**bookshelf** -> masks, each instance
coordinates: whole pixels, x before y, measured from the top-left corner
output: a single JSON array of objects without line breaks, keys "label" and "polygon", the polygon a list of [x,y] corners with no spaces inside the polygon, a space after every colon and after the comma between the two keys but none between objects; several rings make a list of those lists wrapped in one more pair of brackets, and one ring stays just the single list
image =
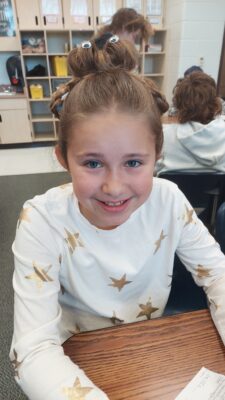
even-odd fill
[{"label": "bookshelf", "polygon": [[[58,65],[64,63],[70,50],[86,40],[90,39],[102,24],[106,23],[119,7],[133,7],[155,25],[155,33],[148,43],[137,43],[140,51],[140,74],[154,80],[161,89],[163,87],[165,59],[166,55],[165,48],[166,29],[163,28],[163,2],[159,0],[160,10],[152,9],[152,4],[158,4],[149,0],[132,1],[120,0],[112,0],[110,7],[106,7],[103,0],[58,0],[54,1],[34,0],[30,4],[30,0],[8,0],[13,2],[13,11],[15,16],[16,36],[16,47],[9,50],[15,50],[20,54],[23,74],[25,83],[24,94],[30,127],[28,134],[16,140],[23,142],[36,142],[57,141],[58,122],[52,114],[49,108],[51,96],[58,86],[71,78],[67,69]],[[7,143],[7,135],[3,136],[2,143]],[[154,11],[157,15],[151,15]],[[38,90],[42,91],[38,96]]]}]

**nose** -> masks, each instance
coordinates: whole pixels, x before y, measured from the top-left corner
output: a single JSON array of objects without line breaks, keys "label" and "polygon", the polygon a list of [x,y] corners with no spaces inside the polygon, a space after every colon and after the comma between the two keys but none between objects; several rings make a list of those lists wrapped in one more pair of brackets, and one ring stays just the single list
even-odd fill
[{"label": "nose", "polygon": [[103,193],[108,195],[115,199],[116,198],[118,198],[123,194],[124,184],[122,179],[118,174],[114,173],[108,173],[106,177],[105,178],[104,182],[102,185],[102,189]]}]

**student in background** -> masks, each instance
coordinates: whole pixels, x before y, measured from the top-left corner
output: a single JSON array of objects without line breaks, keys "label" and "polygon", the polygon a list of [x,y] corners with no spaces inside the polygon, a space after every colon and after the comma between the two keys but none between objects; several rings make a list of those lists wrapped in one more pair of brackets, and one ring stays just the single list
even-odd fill
[{"label": "student in background", "polygon": [[[109,397],[89,379],[86,374],[63,353],[62,343],[73,334],[88,330],[159,317],[163,314],[170,293],[175,251],[193,276],[196,283],[203,287],[208,297],[210,310],[220,335],[225,344],[225,257],[214,240],[199,220],[188,201],[176,185],[163,179],[153,178],[155,162],[160,155],[163,141],[161,114],[169,108],[164,98],[152,85],[150,81],[133,73],[135,61],[127,43],[111,37],[100,51],[93,41],[84,43],[81,47],[72,50],[68,58],[74,78],[52,96],[52,110],[60,119],[59,142],[55,150],[59,161],[71,173],[72,183],[54,188],[26,202],[19,217],[13,249],[15,260],[15,269],[13,281],[15,293],[14,332],[10,356],[15,370],[16,379],[30,400],[66,400],[70,399],[105,400]],[[64,104],[59,115],[58,104]]]},{"label": "student in background", "polygon": [[164,139],[164,143],[161,157],[156,164],[156,168],[157,174],[167,171],[183,171],[187,170],[210,171],[225,171],[225,122],[221,115],[221,102],[216,93],[216,85],[214,79],[208,75],[202,72],[193,72],[182,79],[178,80],[177,84],[174,89],[173,102],[177,111],[176,115],[178,123],[163,125]]},{"label": "student in background", "polygon": [[[199,66],[194,65],[190,67],[184,72],[184,78],[193,72],[203,72],[202,68]],[[177,110],[172,100],[172,103],[170,107],[169,106],[168,115],[170,117],[176,117],[177,113]],[[173,90],[173,95],[174,93],[174,91],[177,85],[183,78],[179,78],[177,81],[175,86]]]},{"label": "student in background", "polygon": [[122,40],[127,40],[133,43],[140,43],[141,40],[145,40],[147,42],[150,37],[154,34],[154,30],[148,20],[144,18],[144,16],[138,13],[134,9],[130,8],[121,8],[113,15],[111,23],[102,27],[98,32],[95,38],[100,38],[106,34],[117,35]]},{"label": "student in background", "polygon": [[200,66],[194,65],[190,67],[186,70],[185,69],[184,76],[185,77],[189,75],[194,72],[204,72],[202,68]]},{"label": "student in background", "polygon": [[[200,66],[194,65],[190,67],[184,72],[184,77],[186,77],[192,73],[195,72],[204,72],[202,68]],[[169,107],[168,114],[169,117],[176,117],[177,113],[177,110],[174,104],[172,103],[173,104]],[[222,104],[222,110],[221,112],[224,116],[225,114],[225,102],[220,96],[221,106]],[[179,78],[173,90],[173,95],[174,93],[175,88],[177,85],[183,78]]]}]

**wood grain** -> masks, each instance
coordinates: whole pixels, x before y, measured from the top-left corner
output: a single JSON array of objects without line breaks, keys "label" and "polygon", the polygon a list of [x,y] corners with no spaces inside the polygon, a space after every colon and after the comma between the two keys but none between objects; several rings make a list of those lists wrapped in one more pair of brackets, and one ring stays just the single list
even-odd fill
[{"label": "wood grain", "polygon": [[225,374],[225,349],[217,333],[208,310],[201,310],[193,312],[175,315],[157,319],[129,324],[75,335],[64,344],[65,353],[84,370],[94,383],[105,391],[111,400],[173,400],[198,371],[203,366],[216,372]]},{"label": "wood grain", "polygon": [[164,124],[171,124],[178,123],[177,117],[175,116],[173,116],[163,115],[161,119],[161,122]]}]

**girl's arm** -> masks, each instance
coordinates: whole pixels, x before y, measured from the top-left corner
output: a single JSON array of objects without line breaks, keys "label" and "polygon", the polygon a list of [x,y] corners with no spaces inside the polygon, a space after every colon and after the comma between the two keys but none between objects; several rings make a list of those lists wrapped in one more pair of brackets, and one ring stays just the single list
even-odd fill
[{"label": "girl's arm", "polygon": [[177,249],[177,254],[185,266],[191,273],[197,285],[202,286],[207,296],[209,306],[212,318],[225,345],[225,255],[222,253],[218,244],[215,240],[209,233],[207,229],[197,217],[195,213],[191,213],[192,207],[184,197],[183,204],[183,214],[187,214],[187,218],[179,223],[183,224],[181,231],[181,235]]},{"label": "girl's arm", "polygon": [[64,354],[58,330],[58,326],[61,316],[61,310],[58,300],[60,290],[59,273],[61,267],[59,258],[60,252],[60,245],[49,226],[38,212],[28,204],[24,207],[22,215],[18,222],[16,236],[13,248],[15,259],[15,270],[13,280],[13,284],[15,292],[14,332],[10,355],[11,361],[14,368],[16,380],[30,400],[66,400],[72,398],[81,398],[87,400],[105,400],[109,398],[90,381],[83,371]]}]

